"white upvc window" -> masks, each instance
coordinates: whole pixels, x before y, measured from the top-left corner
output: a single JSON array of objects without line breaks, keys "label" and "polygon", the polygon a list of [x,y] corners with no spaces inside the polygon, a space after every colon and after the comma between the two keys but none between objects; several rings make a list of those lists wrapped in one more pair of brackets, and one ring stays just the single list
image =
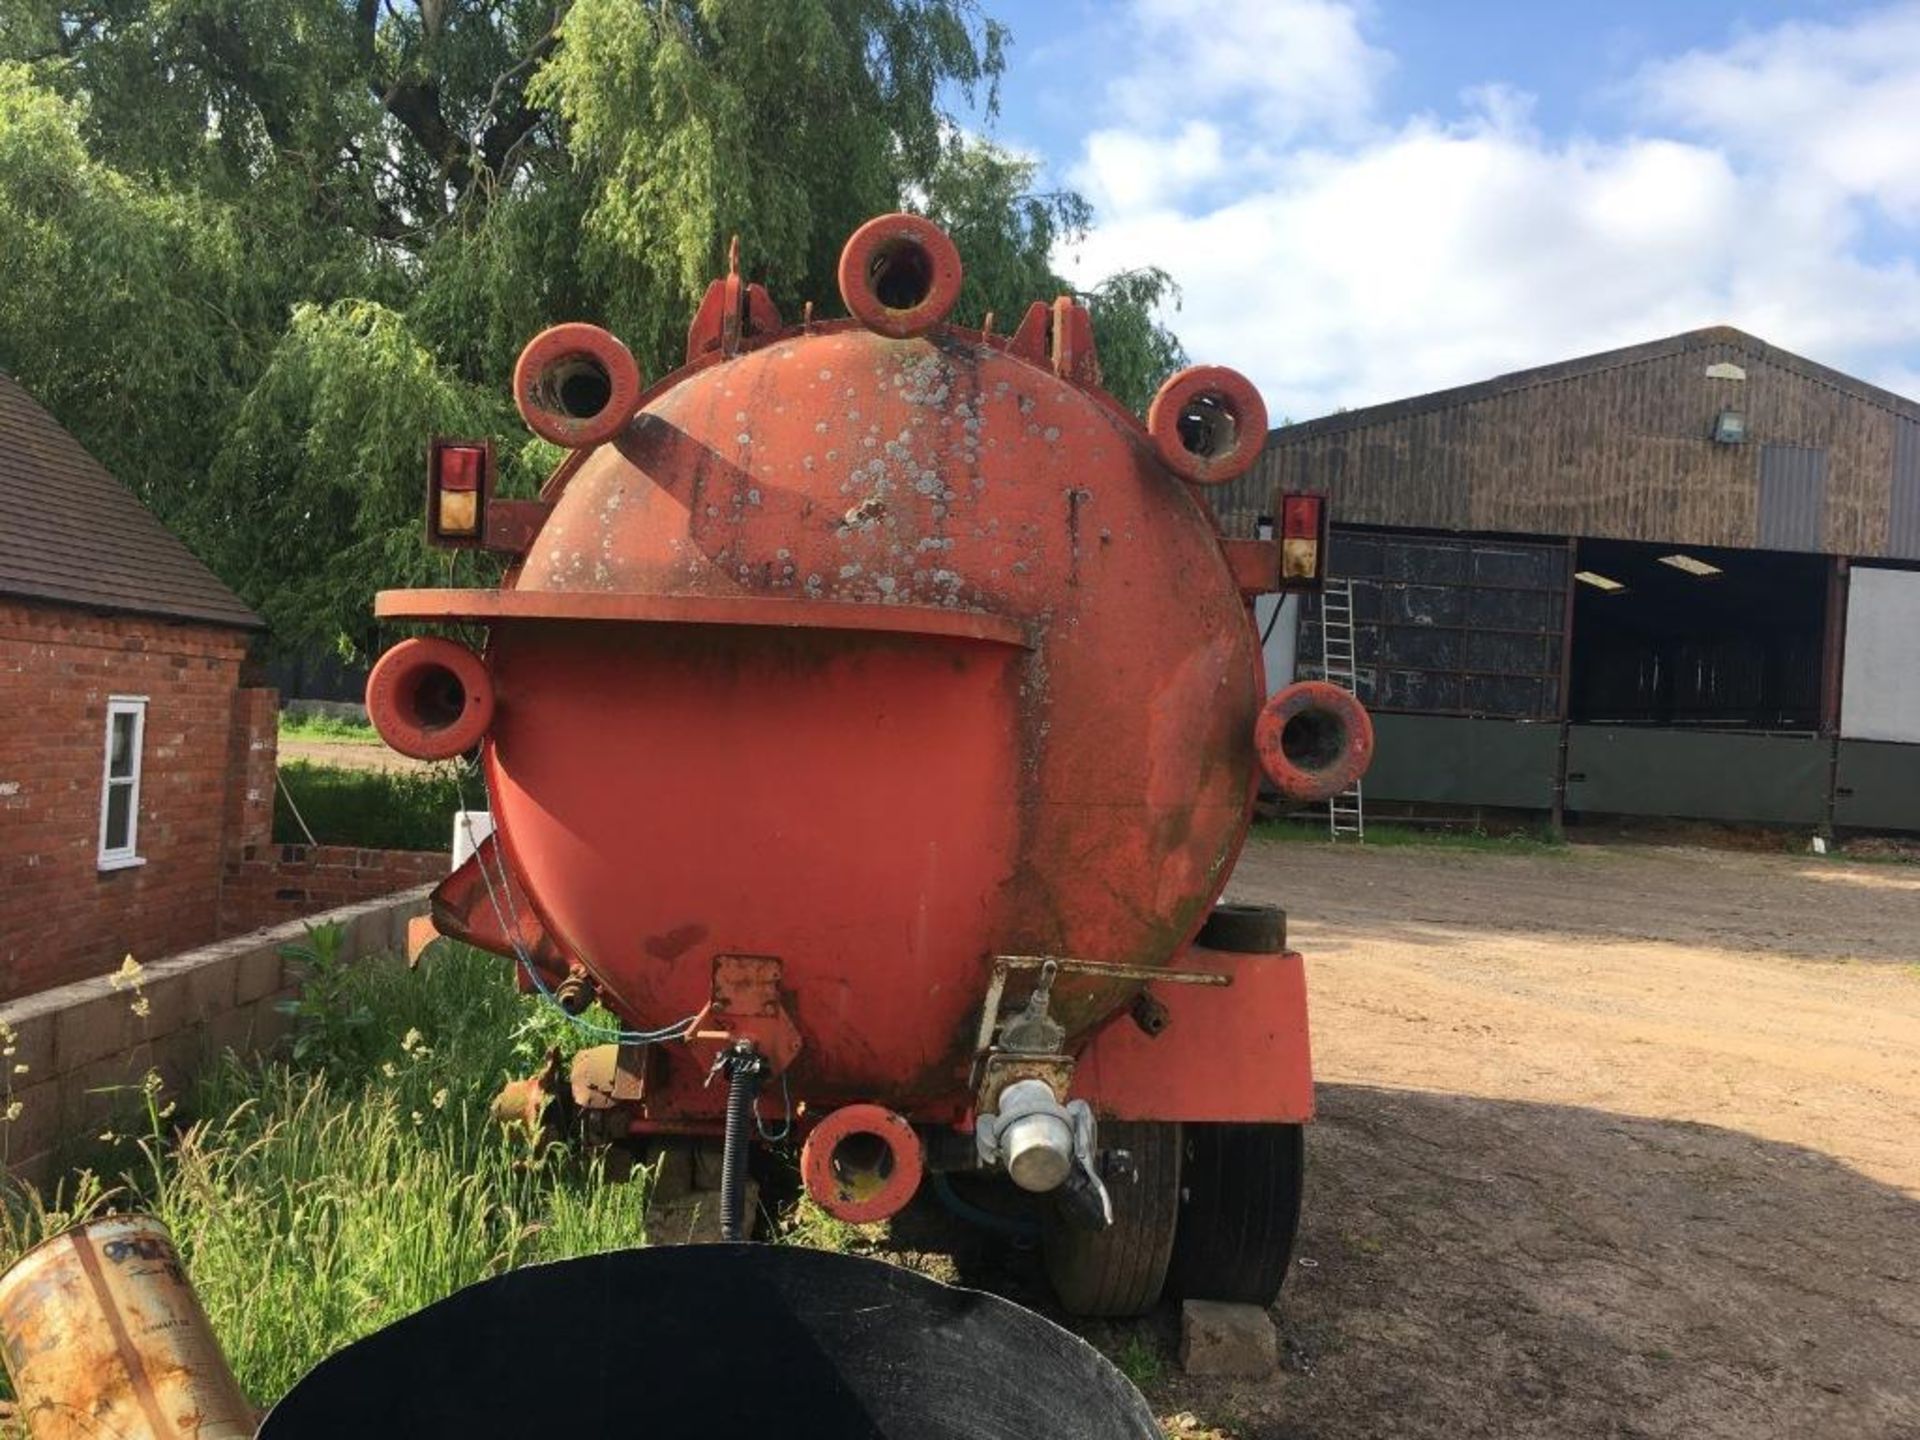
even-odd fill
[{"label": "white upvc window", "polygon": [[147,696],[112,696],[108,699],[98,857],[99,870],[113,870],[145,863],[136,853],[143,743]]}]

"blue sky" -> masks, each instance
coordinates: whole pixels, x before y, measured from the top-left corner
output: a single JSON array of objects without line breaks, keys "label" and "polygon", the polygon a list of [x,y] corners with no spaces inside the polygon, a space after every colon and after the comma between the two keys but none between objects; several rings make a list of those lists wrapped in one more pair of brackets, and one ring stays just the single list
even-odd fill
[{"label": "blue sky", "polygon": [[1146,263],[1166,267],[1182,286],[1182,307],[1169,317],[1194,356],[1244,368],[1261,384],[1273,414],[1301,418],[1723,322],[1908,394],[1920,397],[1920,5],[1611,0],[1606,3],[1393,3],[1389,0],[987,0],[1016,39],[993,138],[1039,156],[1050,180],[1079,187],[1097,206],[1094,231],[1058,261],[1079,280]]}]

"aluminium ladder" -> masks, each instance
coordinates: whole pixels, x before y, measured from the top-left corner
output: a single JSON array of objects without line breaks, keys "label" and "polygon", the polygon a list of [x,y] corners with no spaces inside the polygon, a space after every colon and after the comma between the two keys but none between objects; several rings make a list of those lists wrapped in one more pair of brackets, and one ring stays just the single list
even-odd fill
[{"label": "aluminium ladder", "polygon": [[[1357,692],[1352,582],[1350,578],[1327,577],[1320,598],[1322,672],[1326,681],[1353,693]],[[1364,817],[1361,781],[1357,779],[1349,789],[1330,799],[1328,807],[1330,834],[1336,841],[1345,835],[1364,841]]]}]

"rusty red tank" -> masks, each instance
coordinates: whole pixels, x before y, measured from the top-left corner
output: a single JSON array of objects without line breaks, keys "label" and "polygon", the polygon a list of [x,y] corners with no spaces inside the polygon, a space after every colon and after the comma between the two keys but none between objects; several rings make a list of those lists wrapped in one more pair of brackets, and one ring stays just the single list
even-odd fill
[{"label": "rusty red tank", "polygon": [[[983,1170],[1050,1197],[1048,1256],[1058,1289],[1074,1309],[1115,1313],[1151,1304],[1170,1272],[1188,1294],[1271,1296],[1285,1267],[1298,1191],[1298,1126],[1312,1110],[1303,978],[1275,915],[1213,912],[1248,828],[1262,767],[1294,803],[1346,789],[1371,753],[1365,712],[1330,686],[1267,695],[1249,601],[1303,572],[1294,540],[1224,540],[1193,487],[1234,478],[1257,458],[1267,427],[1258,392],[1234,371],[1198,366],[1167,381],[1143,425],[1101,389],[1088,312],[1071,298],[1033,305],[1010,336],[949,326],[962,259],[929,221],[892,214],[855,232],[839,267],[849,319],[784,325],[766,291],[733,272],[714,283],[691,328],[685,367],[647,386],[620,342],[591,326],[562,325],[532,341],[515,372],[516,401],[532,429],[572,450],[535,502],[495,498],[487,446],[436,442],[429,493],[431,538],[513,557],[499,589],[384,592],[380,617],[485,626],[483,655],[444,639],[403,640],[373,671],[368,708],[387,741],[409,754],[440,759],[479,747],[494,835],[434,896],[437,929],[520,960],[526,980],[575,1008],[597,995],[627,1031],[546,1087],[601,1135],[718,1135],[747,1096],[796,1116],[808,1188],[836,1214],[876,1219],[907,1203],[924,1171]],[[1272,1218],[1227,1241],[1211,1221],[1251,1188]]]}]

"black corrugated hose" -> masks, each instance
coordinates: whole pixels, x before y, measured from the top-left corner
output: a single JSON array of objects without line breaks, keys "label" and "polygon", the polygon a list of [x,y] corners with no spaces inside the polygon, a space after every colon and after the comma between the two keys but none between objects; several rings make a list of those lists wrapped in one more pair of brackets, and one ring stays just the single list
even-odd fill
[{"label": "black corrugated hose", "polygon": [[728,1079],[720,1201],[720,1224],[722,1241],[734,1242],[746,1240],[745,1189],[754,1106],[766,1069],[766,1061],[748,1044],[742,1043],[727,1053],[722,1062]]}]

